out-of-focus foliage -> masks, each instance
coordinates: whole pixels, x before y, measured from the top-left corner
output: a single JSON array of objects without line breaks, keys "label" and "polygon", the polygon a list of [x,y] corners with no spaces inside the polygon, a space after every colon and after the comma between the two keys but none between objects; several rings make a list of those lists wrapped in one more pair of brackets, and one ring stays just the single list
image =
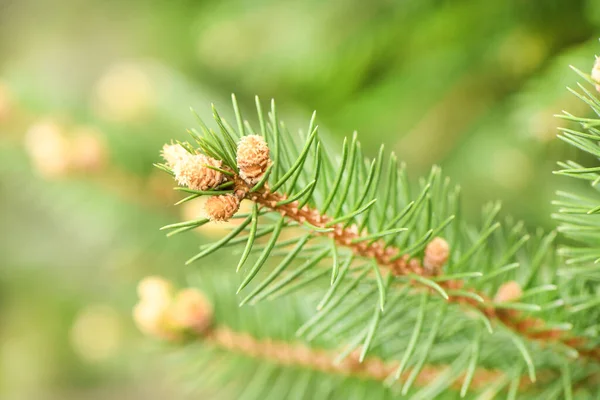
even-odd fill
[{"label": "out-of-focus foliage", "polygon": [[[282,118],[295,127],[317,108],[322,132],[329,132],[333,142],[357,129],[366,154],[373,155],[381,142],[407,162],[412,177],[420,176],[436,162],[462,187],[469,215],[477,213],[483,201],[502,199],[507,212],[525,220],[526,225],[551,227],[552,192],[573,183],[550,175],[557,159],[579,160],[582,156],[555,139],[556,125],[567,123],[551,117],[564,109],[581,116],[586,106],[564,89],[578,78],[566,70],[568,64],[591,69],[600,25],[600,7],[595,0],[465,1],[406,0],[365,2],[197,1],[162,2],[123,1],[24,1],[0,2],[0,158],[0,398],[163,398],[177,390],[152,375],[161,369],[160,359],[148,368],[143,342],[128,320],[137,279],[156,271],[184,277],[183,258],[199,239],[168,241],[157,228],[176,219],[171,182],[151,167],[160,144],[192,124],[189,105],[204,111],[209,100],[224,103],[234,91],[243,106],[250,106],[254,94],[277,98]],[[183,208],[190,217],[198,216],[197,203]]]}]

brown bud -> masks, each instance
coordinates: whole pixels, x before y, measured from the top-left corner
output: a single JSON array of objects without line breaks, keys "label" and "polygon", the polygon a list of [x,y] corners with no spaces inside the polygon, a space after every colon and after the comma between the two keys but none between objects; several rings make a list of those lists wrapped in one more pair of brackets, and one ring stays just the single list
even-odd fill
[{"label": "brown bud", "polygon": [[227,221],[239,210],[240,202],[236,196],[229,194],[225,195],[213,196],[208,198],[205,204],[205,211],[210,220],[215,221]]},{"label": "brown bud", "polygon": [[517,300],[521,297],[522,293],[521,285],[515,281],[508,281],[500,286],[494,298],[494,301],[499,303],[503,302],[507,302]]},{"label": "brown bud", "polygon": [[220,168],[222,165],[222,161],[211,158],[201,154],[194,155],[188,154],[175,163],[173,170],[175,178],[180,185],[185,186],[191,189],[203,191],[215,188],[222,182],[224,177],[222,173],[206,166],[210,166]]},{"label": "brown bud", "polygon": [[446,240],[440,237],[436,237],[431,241],[428,244],[425,249],[423,262],[423,266],[430,272],[436,272],[440,270],[443,265],[447,262],[449,256],[449,252],[450,248]]},{"label": "brown bud", "polygon": [[596,83],[596,89],[599,93],[600,91],[600,58],[596,58],[596,60],[593,68],[591,73],[591,77]]},{"label": "brown bud", "polygon": [[209,328],[212,323],[212,319],[213,313],[211,305],[201,292],[195,289],[184,289],[179,292],[176,297],[169,313],[169,318],[172,328],[178,331],[185,330],[192,331],[200,334],[205,332]]},{"label": "brown bud", "polygon": [[179,144],[165,144],[161,151],[161,156],[165,161],[166,165],[172,168],[180,161],[190,155],[188,151]]},{"label": "brown bud", "polygon": [[268,145],[262,136],[254,135],[249,135],[241,138],[240,142],[238,143],[237,156],[237,164],[240,171],[240,177],[248,184],[253,185],[259,182],[268,167],[270,162]]}]

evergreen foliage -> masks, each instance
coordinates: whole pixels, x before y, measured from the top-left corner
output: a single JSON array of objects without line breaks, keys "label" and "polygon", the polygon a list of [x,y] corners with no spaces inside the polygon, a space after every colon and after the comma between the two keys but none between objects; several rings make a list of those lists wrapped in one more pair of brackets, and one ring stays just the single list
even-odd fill
[{"label": "evergreen foliage", "polygon": [[[277,364],[277,360],[256,352],[253,357],[200,342],[183,348],[208,375],[200,380],[234,398],[309,398],[372,399],[406,395],[414,399],[507,396],[511,398],[590,398],[599,392],[600,356],[599,328],[600,214],[597,197],[560,192],[559,230],[577,243],[556,252],[554,232],[526,232],[522,223],[501,216],[498,202],[484,206],[479,223],[468,222],[461,214],[460,188],[452,184],[435,165],[429,175],[414,183],[409,180],[405,166],[382,147],[374,160],[364,158],[357,134],[345,139],[338,154],[320,137],[315,114],[304,129],[295,134],[279,119],[274,101],[266,115],[257,97],[257,126],[242,118],[242,114],[233,96],[234,122],[230,124],[212,107],[217,129],[212,129],[199,118],[200,130],[190,130],[194,143],[180,143],[191,153],[200,152],[223,162],[224,183],[212,190],[197,191],[182,187],[175,188],[189,194],[178,204],[203,196],[239,194],[252,202],[251,212],[234,215],[236,222],[225,236],[190,255],[190,264],[225,248],[240,251],[239,265],[222,267],[228,271],[199,273],[198,283],[215,303],[215,323],[260,339],[276,339],[292,345],[302,341],[312,348],[335,351],[337,365],[352,357],[360,362],[374,358],[396,364],[392,373],[380,382],[357,374],[340,377],[336,370],[325,373],[296,365]],[[261,135],[270,147],[272,164],[258,183],[248,186],[239,180],[236,153],[237,142],[246,135]],[[582,130],[564,129],[560,138],[592,155],[596,162],[599,157],[600,119],[580,118],[567,113],[562,117],[579,123]],[[450,254],[445,266],[431,270],[422,263],[428,244],[438,236],[449,244]],[[557,173],[588,180],[595,189],[600,181],[600,169],[567,161]],[[164,226],[169,235],[185,232],[210,222],[208,217]],[[600,101],[582,85],[578,94],[600,117]],[[425,384],[418,377],[433,368],[439,372]],[[507,296],[507,284],[520,290]],[[159,168],[173,174],[169,165],[157,164]],[[484,379],[480,376],[483,370],[495,371]]]},{"label": "evergreen foliage", "polygon": [[[595,282],[600,281],[600,246],[600,207],[597,193],[600,181],[600,167],[594,166],[586,167],[574,161],[559,162],[561,169],[555,173],[576,178],[589,182],[592,190],[587,190],[585,194],[558,192],[560,200],[555,202],[559,207],[560,214],[555,216],[561,224],[559,230],[579,244],[563,248],[562,253],[568,257],[567,263],[568,267],[564,269],[563,274],[578,280],[585,279]],[[579,129],[561,128],[560,139],[592,156],[592,162],[596,162],[600,157],[600,150],[598,143],[600,122],[599,118],[589,118],[577,117],[565,111],[560,117],[579,124]],[[597,96],[580,83],[577,90],[568,89],[588,105],[597,117],[600,116],[600,103]],[[574,70],[588,82],[595,85],[590,76],[576,69]],[[595,303],[600,305],[600,300]]]}]

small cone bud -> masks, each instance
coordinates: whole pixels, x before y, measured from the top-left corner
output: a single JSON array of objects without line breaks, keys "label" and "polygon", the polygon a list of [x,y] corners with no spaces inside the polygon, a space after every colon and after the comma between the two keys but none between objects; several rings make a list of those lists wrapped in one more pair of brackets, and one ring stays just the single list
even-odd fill
[{"label": "small cone bud", "polygon": [[106,147],[99,133],[90,128],[80,128],[77,135],[73,140],[71,144],[71,161],[75,169],[85,171],[95,171],[101,168],[106,162],[107,154]]},{"label": "small cone bud", "polygon": [[238,211],[240,204],[239,199],[233,195],[230,194],[226,195],[215,196],[208,198],[205,204],[205,211],[208,217],[213,221],[227,221]]},{"label": "small cone bud", "polygon": [[166,165],[173,169],[176,164],[188,156],[190,156],[189,152],[179,144],[165,144],[162,149],[161,154],[162,157],[165,161]]},{"label": "small cone bud", "polygon": [[173,289],[171,283],[162,277],[154,276],[150,276],[143,279],[138,285],[137,289],[140,299],[146,302],[154,302],[161,303],[168,302],[172,299]]},{"label": "small cone bud", "polygon": [[596,89],[599,93],[600,91],[600,58],[596,58],[596,60],[593,68],[591,73],[591,77],[596,83]]},{"label": "small cone bud", "polygon": [[439,271],[447,261],[449,256],[449,252],[450,248],[446,240],[440,237],[436,237],[426,246],[424,254],[423,265],[428,271],[433,272]]},{"label": "small cone bud", "polygon": [[190,333],[202,334],[211,326],[213,313],[211,305],[201,292],[195,289],[184,289],[180,291],[173,297],[171,282],[159,277],[147,277],[138,284],[138,292],[140,300],[133,310],[133,318],[140,331],[148,335],[172,341],[184,339]]},{"label": "small cone bud", "polygon": [[515,281],[510,281],[501,285],[498,290],[494,298],[494,301],[499,303],[512,301],[517,300],[521,297],[522,293],[521,286]]},{"label": "small cone bud", "polygon": [[173,335],[170,331],[168,321],[168,314],[172,301],[172,286],[168,281],[160,277],[154,276],[143,278],[138,285],[137,289],[140,301],[135,307],[133,313],[133,317],[136,324],[141,331],[147,334],[163,338],[172,339]]},{"label": "small cone bud", "polygon": [[178,293],[171,308],[169,316],[172,327],[178,331],[187,330],[200,334],[205,332],[209,328],[212,323],[212,316],[213,314],[211,305],[201,292],[195,289],[184,289]]},{"label": "small cone bud", "polygon": [[145,334],[155,336],[162,338],[171,339],[175,336],[169,331],[168,315],[170,302],[161,303],[157,302],[142,301],[134,306],[133,315],[134,321],[139,329]]},{"label": "small cone bud", "polygon": [[65,136],[63,130],[59,125],[52,121],[41,121],[30,128],[26,134],[25,139],[25,146],[28,153],[34,166],[42,176],[53,178],[63,176],[67,174],[69,170],[69,141]]},{"label": "small cone bud", "polygon": [[254,135],[249,135],[241,138],[240,142],[238,143],[237,156],[237,164],[240,171],[240,176],[247,184],[254,185],[260,181],[269,165],[270,162],[268,145],[262,136]]},{"label": "small cone bud", "polygon": [[221,168],[222,161],[211,158],[201,154],[194,155],[188,154],[175,163],[173,170],[175,178],[180,185],[185,186],[191,189],[202,191],[213,189],[222,182],[224,177],[222,173],[213,169],[207,167],[207,165],[214,167]]}]

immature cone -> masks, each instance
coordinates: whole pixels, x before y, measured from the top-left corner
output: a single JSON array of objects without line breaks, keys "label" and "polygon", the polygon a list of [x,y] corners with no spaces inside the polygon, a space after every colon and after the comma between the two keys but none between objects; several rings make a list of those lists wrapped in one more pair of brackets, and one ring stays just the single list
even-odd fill
[{"label": "immature cone", "polygon": [[71,147],[71,162],[76,169],[82,171],[94,171],[100,169],[106,162],[107,154],[107,150],[100,133],[91,128],[80,128],[77,133],[77,136],[72,140]]},{"label": "immature cone", "polygon": [[170,301],[173,293],[173,289],[171,283],[162,277],[156,276],[149,276],[140,281],[137,287],[138,294],[141,300],[149,302],[161,302]]},{"label": "immature cone", "polygon": [[191,154],[179,144],[165,144],[162,149],[161,154],[162,157],[165,161],[166,165],[173,169],[177,163],[185,158]]},{"label": "immature cone", "polygon": [[63,130],[59,125],[52,121],[42,121],[32,126],[27,132],[25,138],[25,148],[29,155],[34,166],[44,177],[58,177],[66,175],[69,169],[69,141],[65,136]]},{"label": "immature cone", "polygon": [[193,190],[203,191],[212,189],[219,185],[223,180],[224,176],[221,172],[207,167],[207,165],[214,167],[221,168],[222,161],[211,158],[201,154],[194,155],[188,154],[175,163],[173,170],[175,178],[180,185],[185,186]]},{"label": "immature cone", "polygon": [[191,331],[199,334],[203,333],[209,328],[212,323],[212,319],[213,313],[211,305],[201,292],[195,289],[183,289],[178,293],[170,310],[170,322],[172,327],[178,331]]},{"label": "immature cone", "polygon": [[494,298],[494,301],[499,303],[512,301],[517,300],[522,296],[522,290],[520,285],[515,281],[508,281],[500,286]]},{"label": "immature cone", "polygon": [[260,181],[269,165],[270,162],[268,145],[262,136],[254,135],[249,135],[241,138],[240,142],[238,143],[237,156],[237,164],[240,171],[240,176],[244,181],[250,185],[254,185]]},{"label": "immature cone", "polygon": [[168,304],[161,304],[141,301],[135,305],[133,312],[133,318],[139,330],[145,334],[166,339],[172,339],[176,336],[169,330],[168,313]]},{"label": "immature cone", "polygon": [[236,196],[229,194],[225,195],[213,196],[206,200],[205,207],[205,211],[210,220],[215,221],[227,221],[238,211],[240,204],[240,200]]},{"label": "immature cone", "polygon": [[149,277],[142,280],[138,286],[138,293],[140,297],[140,301],[134,308],[133,313],[133,317],[136,324],[141,331],[147,334],[167,339],[173,339],[174,336],[169,326],[169,311],[172,301],[172,289],[170,283],[164,279],[159,277]]},{"label": "immature cone", "polygon": [[443,266],[447,261],[449,257],[449,252],[450,248],[446,240],[440,237],[436,237],[426,246],[424,254],[423,265],[429,272],[438,272]]},{"label": "immature cone", "polygon": [[599,93],[600,91],[600,58],[597,57],[593,68],[591,73],[591,77],[596,83],[596,89]]}]

